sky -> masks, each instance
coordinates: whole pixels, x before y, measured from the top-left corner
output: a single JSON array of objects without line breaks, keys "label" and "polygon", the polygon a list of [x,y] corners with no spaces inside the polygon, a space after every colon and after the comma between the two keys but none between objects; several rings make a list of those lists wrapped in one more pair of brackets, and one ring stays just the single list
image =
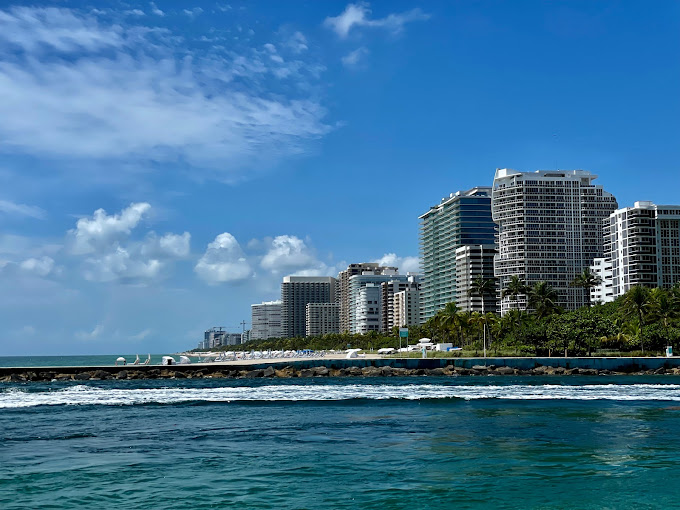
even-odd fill
[{"label": "sky", "polygon": [[0,355],[167,353],[195,347],[207,327],[222,326],[237,333],[250,318],[250,304],[279,298],[281,278],[289,274],[334,276],[350,262],[381,261],[408,271],[418,271],[418,217],[450,193],[492,183],[494,170],[585,169],[599,175],[597,182],[616,196],[621,207],[646,199],[661,204],[680,204],[680,3],[675,1],[635,2],[381,1],[158,2],[0,2]]}]

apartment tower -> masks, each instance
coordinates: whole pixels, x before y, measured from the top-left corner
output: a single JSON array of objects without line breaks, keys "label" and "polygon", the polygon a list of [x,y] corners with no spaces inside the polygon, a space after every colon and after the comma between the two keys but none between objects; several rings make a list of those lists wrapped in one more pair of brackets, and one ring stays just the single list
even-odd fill
[{"label": "apartment tower", "polygon": [[283,280],[281,288],[282,303],[281,312],[282,333],[285,338],[306,336],[306,308],[308,303],[334,303],[337,279],[330,277],[286,276]]},{"label": "apartment tower", "polygon": [[282,301],[277,301],[263,302],[259,304],[251,304],[251,322],[252,326],[250,336],[251,340],[263,340],[271,338],[279,338],[283,336],[281,320]]},{"label": "apartment tower", "polygon": [[349,285],[351,276],[367,274],[368,275],[396,274],[399,268],[395,267],[382,266],[377,263],[354,263],[349,265],[347,269],[340,272],[337,279],[337,285],[336,300],[339,306],[339,323],[341,332],[346,332],[350,331],[350,287]]},{"label": "apartment tower", "polygon": [[606,243],[606,259],[611,262],[613,298],[621,296],[632,287],[638,285],[652,288],[657,287],[669,287],[680,282],[680,206],[659,205],[646,201],[638,201],[633,207],[618,209],[610,215],[604,226]]},{"label": "apartment tower", "polygon": [[[500,289],[506,288],[511,276],[518,275],[528,286],[544,280],[558,292],[558,304],[568,310],[573,310],[586,304],[584,289],[569,286],[571,282],[583,269],[591,266],[595,258],[604,256],[603,221],[618,207],[614,196],[593,183],[597,176],[583,170],[520,172],[508,169],[498,169],[495,174],[492,198],[492,209],[493,219],[498,226],[497,243],[498,253],[495,258],[495,273]],[[516,299],[508,297],[501,299],[501,315],[513,308],[523,309],[526,305],[526,296]]]},{"label": "apartment tower", "polygon": [[420,217],[420,240],[421,266],[423,270],[423,278],[421,290],[421,322],[425,322],[449,302],[455,302],[458,298],[456,271],[456,248],[468,245],[493,245],[495,241],[495,225],[492,219],[491,208],[491,195],[492,191],[490,187],[477,187],[466,191],[460,191],[451,194]]}]

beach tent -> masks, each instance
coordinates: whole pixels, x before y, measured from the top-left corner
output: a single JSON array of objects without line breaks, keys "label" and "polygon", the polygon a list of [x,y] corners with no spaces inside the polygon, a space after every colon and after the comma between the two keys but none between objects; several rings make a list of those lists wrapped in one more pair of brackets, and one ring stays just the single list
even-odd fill
[{"label": "beach tent", "polygon": [[345,352],[347,352],[346,359],[349,359],[358,358],[358,352],[362,350],[363,349],[349,349]]},{"label": "beach tent", "polygon": [[122,363],[124,366],[126,363],[126,359],[123,357],[118,357],[116,360],[115,365],[119,365],[117,364]]},{"label": "beach tent", "polygon": [[378,349],[377,353],[380,354],[390,354],[395,352],[395,349],[393,348],[380,348],[382,349]]}]

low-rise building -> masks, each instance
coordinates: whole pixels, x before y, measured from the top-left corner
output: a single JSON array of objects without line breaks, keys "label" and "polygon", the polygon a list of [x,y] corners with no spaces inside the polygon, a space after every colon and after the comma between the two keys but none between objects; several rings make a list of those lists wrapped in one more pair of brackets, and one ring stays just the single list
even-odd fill
[{"label": "low-rise building", "polygon": [[594,287],[590,289],[590,296],[591,304],[612,302],[615,298],[614,296],[612,272],[612,261],[604,257],[594,258],[593,266],[592,264],[590,268],[592,274],[599,278],[600,282]]}]

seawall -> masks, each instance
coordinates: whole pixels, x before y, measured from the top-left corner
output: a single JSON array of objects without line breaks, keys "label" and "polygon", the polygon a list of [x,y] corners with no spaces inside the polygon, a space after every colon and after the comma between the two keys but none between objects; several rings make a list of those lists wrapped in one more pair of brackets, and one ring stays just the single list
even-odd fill
[{"label": "seawall", "polygon": [[485,358],[421,358],[339,359],[275,360],[258,363],[207,363],[165,366],[152,365],[102,366],[85,367],[81,366],[49,367],[0,367],[0,382],[67,380],[112,379],[197,378],[204,377],[227,378],[250,377],[269,377],[361,376],[408,375],[557,375],[584,374],[588,375],[625,374],[667,374],[680,375],[680,358],[650,357],[521,357],[504,358],[489,357]]}]

